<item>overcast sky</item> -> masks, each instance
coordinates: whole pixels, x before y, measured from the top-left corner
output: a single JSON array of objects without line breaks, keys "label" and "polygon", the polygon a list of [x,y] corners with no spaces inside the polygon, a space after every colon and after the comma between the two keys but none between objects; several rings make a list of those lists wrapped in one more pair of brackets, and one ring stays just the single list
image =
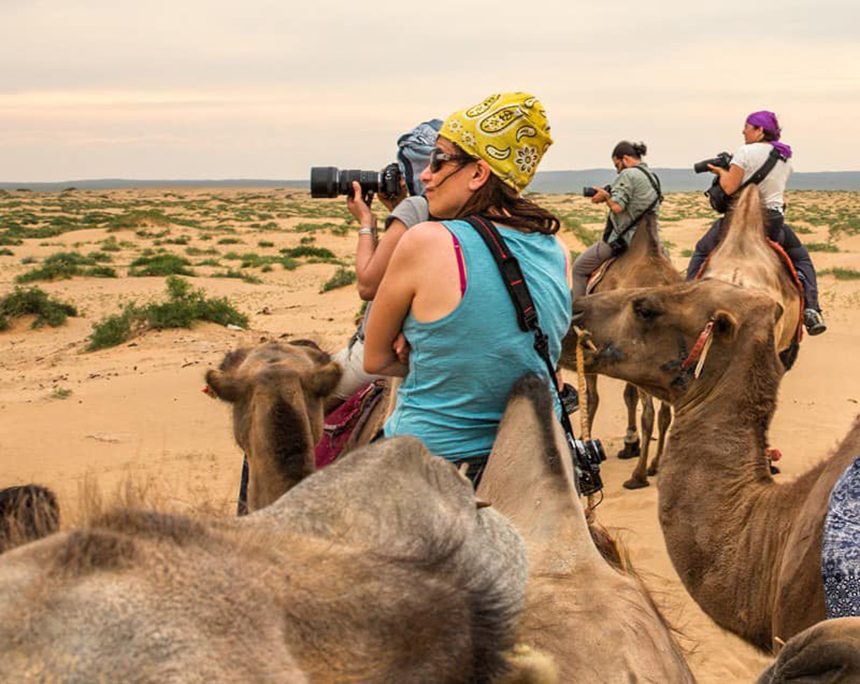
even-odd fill
[{"label": "overcast sky", "polygon": [[423,3],[343,0],[0,0],[0,181],[55,181],[89,178],[305,178],[311,165],[377,168],[394,158],[396,136],[420,121],[470,105],[499,90],[527,90],[538,96],[546,107],[555,141],[540,170],[608,167],[610,150],[619,139],[642,139],[650,146],[646,160],[656,166],[681,167],[740,144],[743,120],[750,110],[773,109],[779,116],[798,171],[859,170],[855,154],[860,130],[860,4],[855,0],[663,1],[617,0],[613,2],[444,0]]}]

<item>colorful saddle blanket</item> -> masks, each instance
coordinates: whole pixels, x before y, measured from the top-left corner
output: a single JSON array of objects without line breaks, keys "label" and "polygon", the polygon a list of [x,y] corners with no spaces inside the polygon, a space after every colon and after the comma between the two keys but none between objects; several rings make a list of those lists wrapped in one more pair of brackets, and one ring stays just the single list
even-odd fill
[{"label": "colorful saddle blanket", "polygon": [[315,448],[315,463],[317,470],[335,461],[342,452],[353,446],[354,437],[359,435],[372,412],[384,395],[385,381],[377,380],[360,389],[343,403],[325,417],[323,433],[319,442]]},{"label": "colorful saddle blanket", "polygon": [[822,538],[822,576],[824,587],[827,619],[860,615],[860,455],[844,471],[831,492]]}]

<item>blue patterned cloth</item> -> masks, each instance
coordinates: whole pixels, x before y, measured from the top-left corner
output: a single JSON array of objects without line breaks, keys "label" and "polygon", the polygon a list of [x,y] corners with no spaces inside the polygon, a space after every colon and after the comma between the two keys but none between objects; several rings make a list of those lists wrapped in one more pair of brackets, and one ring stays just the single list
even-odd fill
[{"label": "blue patterned cloth", "polygon": [[822,538],[822,574],[825,596],[827,619],[851,616],[860,616],[860,455],[844,471],[831,492]]}]

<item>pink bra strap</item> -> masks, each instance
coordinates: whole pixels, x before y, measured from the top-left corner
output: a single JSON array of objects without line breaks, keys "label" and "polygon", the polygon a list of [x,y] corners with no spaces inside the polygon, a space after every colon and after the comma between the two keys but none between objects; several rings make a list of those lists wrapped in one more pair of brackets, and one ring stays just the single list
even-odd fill
[{"label": "pink bra strap", "polygon": [[451,232],[458,267],[461,299],[464,295],[466,290],[466,276],[461,246],[456,236]]}]

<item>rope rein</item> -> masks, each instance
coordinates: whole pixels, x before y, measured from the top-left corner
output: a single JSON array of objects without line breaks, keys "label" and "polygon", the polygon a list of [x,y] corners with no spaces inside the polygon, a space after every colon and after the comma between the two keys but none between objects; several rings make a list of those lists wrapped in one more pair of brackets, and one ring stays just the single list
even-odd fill
[{"label": "rope rein", "polygon": [[[596,351],[594,344],[590,340],[590,334],[574,325],[574,330],[577,334],[576,357],[576,365],[578,390],[580,401],[580,421],[582,438],[583,442],[591,439],[588,415],[588,396],[584,368],[584,348],[587,344],[591,350]],[[602,490],[599,500],[594,494],[588,495],[585,511],[586,520],[590,524],[595,522],[594,510],[603,500]]]}]

